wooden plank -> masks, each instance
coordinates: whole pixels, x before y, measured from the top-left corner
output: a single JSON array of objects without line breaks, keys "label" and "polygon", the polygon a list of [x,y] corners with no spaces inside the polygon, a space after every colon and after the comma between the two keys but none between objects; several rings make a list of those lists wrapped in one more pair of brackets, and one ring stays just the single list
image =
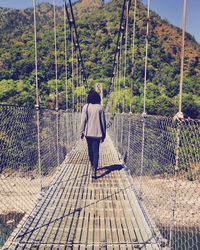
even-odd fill
[{"label": "wooden plank", "polygon": [[94,242],[99,242],[100,240],[100,230],[99,215],[97,209],[95,209],[93,221],[94,221]]},{"label": "wooden plank", "polygon": [[[51,218],[47,218],[49,219],[45,222],[48,223],[48,221],[51,221],[52,224],[51,225],[45,232],[45,233],[42,237],[40,236],[42,235],[38,235],[39,239],[41,237],[41,240],[44,242],[48,242],[48,241],[52,240],[53,243],[54,241],[55,235],[57,234],[56,232],[53,234],[51,233],[53,228],[57,228],[59,227],[61,218],[63,214],[63,212],[61,212],[61,208],[63,207],[63,203],[61,203],[62,199],[62,197],[65,197],[65,192],[63,192],[63,189],[58,190],[60,191],[51,204],[51,209],[53,205],[53,210],[51,214]],[[75,174],[73,173],[78,170],[79,169],[75,169],[74,172],[71,172],[71,174]],[[73,168],[70,166],[69,166],[69,167]],[[60,207],[59,205],[60,203]],[[59,219],[60,217],[60,221]],[[51,238],[50,236],[51,234]],[[67,189],[66,190],[67,192]]]},{"label": "wooden plank", "polygon": [[[137,240],[141,243],[148,239],[148,231],[145,227],[141,216],[141,212],[136,209],[132,200],[132,191],[127,177],[124,170],[108,172],[109,167],[112,171],[111,165],[120,164],[117,154],[111,142],[108,138],[101,149],[101,151],[98,175],[102,177],[92,182],[91,175],[91,170],[88,164],[86,144],[80,143],[70,154],[68,158],[65,162],[65,166],[56,177],[53,184],[46,195],[36,208],[27,222],[21,232],[22,237],[16,238],[13,242],[13,249],[17,249],[17,242],[21,243],[19,249],[57,249],[138,249]],[[157,249],[155,245],[147,244],[143,249]]]}]

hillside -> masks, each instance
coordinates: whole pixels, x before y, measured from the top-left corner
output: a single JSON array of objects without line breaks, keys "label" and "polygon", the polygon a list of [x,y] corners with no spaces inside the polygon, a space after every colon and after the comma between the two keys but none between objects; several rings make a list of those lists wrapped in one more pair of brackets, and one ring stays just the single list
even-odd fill
[{"label": "hillside", "polygon": [[[0,103],[16,103],[20,105],[33,105],[35,92],[34,61],[33,16],[33,11],[31,8],[23,10],[19,10],[0,8],[0,30],[1,34],[0,39]],[[88,79],[88,83],[92,86],[96,82],[102,82],[104,85],[105,93],[111,76],[114,52],[116,47],[117,35],[120,19],[122,1],[114,0],[104,5],[100,0],[82,0],[74,5],[75,14],[81,45],[82,53]],[[149,56],[147,96],[147,110],[149,114],[172,115],[176,113],[178,100],[180,71],[181,29],[175,27],[159,17],[155,12],[151,12],[151,16],[149,44]],[[54,67],[53,6],[49,4],[42,4],[37,7],[38,54],[39,68],[40,98],[43,105],[53,108],[55,99],[53,94],[55,88],[53,79],[55,78]],[[139,2],[136,24],[135,61],[133,66],[131,60],[131,32],[133,25],[133,7],[130,11],[129,28],[128,53],[128,76],[126,80],[126,89],[112,95],[111,98],[118,100],[121,109],[121,98],[124,94],[128,105],[131,99],[133,112],[141,112],[142,108],[142,104],[144,69],[145,38],[146,28],[146,8]],[[185,67],[183,105],[183,110],[186,117],[189,116],[195,118],[199,117],[200,103],[199,97],[200,93],[200,46],[190,34],[186,34]],[[64,66],[64,42],[63,19],[63,9],[59,6],[56,11],[57,18],[58,40],[58,61],[59,90],[61,93],[59,99],[61,109],[65,107]],[[67,30],[68,44],[67,50],[69,62],[71,62],[70,53],[70,36]],[[132,82],[134,98],[131,98],[128,88]],[[69,71],[69,85],[71,86],[70,78],[71,76]],[[132,67],[134,67],[134,74],[132,75]]]}]

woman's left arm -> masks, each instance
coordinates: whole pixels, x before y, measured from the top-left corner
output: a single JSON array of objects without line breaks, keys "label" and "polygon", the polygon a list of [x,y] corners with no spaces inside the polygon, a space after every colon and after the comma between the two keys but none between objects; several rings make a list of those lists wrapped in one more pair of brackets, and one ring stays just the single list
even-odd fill
[{"label": "woman's left arm", "polygon": [[87,120],[86,110],[86,106],[84,106],[82,110],[81,121],[80,129],[81,139],[83,139],[84,138],[85,128]]}]

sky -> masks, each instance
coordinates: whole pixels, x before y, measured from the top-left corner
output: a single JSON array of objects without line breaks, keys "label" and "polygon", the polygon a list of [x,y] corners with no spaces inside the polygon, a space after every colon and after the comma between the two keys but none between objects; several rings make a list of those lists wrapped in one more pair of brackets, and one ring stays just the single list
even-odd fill
[{"label": "sky", "polygon": [[[184,0],[151,0],[150,3],[150,9],[153,10],[163,18],[167,19],[170,23],[176,26],[181,27],[182,27],[183,6]],[[200,20],[200,0],[187,0],[187,6],[186,27],[186,31],[195,37],[195,38],[200,44],[200,26],[199,28]],[[142,0],[142,1],[147,7],[148,0]]]},{"label": "sky", "polygon": [[[150,5],[150,9],[151,9],[158,13],[161,17],[166,19],[172,24],[179,27],[182,27],[182,23],[183,5],[184,0],[151,0]],[[199,26],[200,22],[200,0],[187,0],[187,12],[186,27],[186,31],[188,32],[195,37],[195,38],[200,44],[200,30]],[[0,0],[0,7],[19,8],[17,9],[31,7],[32,5],[32,0]],[[55,0],[57,5],[61,5],[63,4],[63,0]],[[38,3],[45,2],[47,2],[47,0],[37,0]],[[142,1],[146,6],[147,4],[148,0],[142,0]],[[48,2],[53,3],[53,0],[49,0]]]}]

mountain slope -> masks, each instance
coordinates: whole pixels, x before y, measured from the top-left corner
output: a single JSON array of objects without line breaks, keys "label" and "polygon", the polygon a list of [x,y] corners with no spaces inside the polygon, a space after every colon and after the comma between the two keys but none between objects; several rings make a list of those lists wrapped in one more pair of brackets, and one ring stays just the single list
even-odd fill
[{"label": "mountain slope", "polygon": [[[0,40],[0,79],[4,80],[0,87],[1,88],[0,101],[5,103],[32,104],[35,99],[30,97],[34,95],[34,50],[33,27],[33,9],[19,10],[15,10],[0,8],[0,14],[2,18],[0,20],[1,35]],[[82,0],[74,5],[75,16],[78,29],[83,58],[84,60],[89,84],[93,85],[96,81],[104,83],[104,90],[107,88],[112,71],[113,58],[116,47],[117,35],[120,19],[122,1],[112,1],[102,6],[101,0]],[[147,109],[149,113],[154,114],[171,115],[176,112],[179,91],[181,38],[181,29],[175,27],[160,18],[155,12],[151,12],[149,47],[147,99]],[[128,63],[126,83],[127,88],[133,83],[133,91],[134,99],[130,95],[130,91],[123,90],[118,93],[114,93],[111,98],[118,99],[120,110],[122,105],[121,100],[126,93],[127,109],[131,98],[133,112],[141,112],[142,108],[142,104],[144,69],[145,42],[146,26],[146,9],[139,1],[136,24],[135,55],[135,60],[132,64],[131,57],[131,53],[133,18],[133,6],[130,11],[128,45]],[[54,107],[54,98],[52,94],[54,90],[54,45],[53,22],[53,6],[49,4],[42,4],[37,7],[37,15],[39,78],[41,93],[41,100],[44,106]],[[198,96],[200,92],[199,88],[200,84],[200,46],[191,35],[187,34],[186,37],[185,62],[185,66],[183,106],[186,116],[199,117],[199,112],[200,102]],[[60,106],[65,108],[64,91],[64,43],[63,20],[63,10],[61,6],[56,9],[57,21],[58,61],[58,72],[60,83],[59,87],[60,95]],[[67,52],[69,59],[69,80],[71,77],[70,71],[71,63],[70,33],[68,29],[67,34],[68,41]],[[12,90],[12,86],[20,85],[19,90]],[[10,80],[9,85],[5,80]],[[124,79],[120,79],[122,85]],[[17,83],[21,79],[21,84]],[[68,84],[71,86],[70,79]],[[130,72],[134,72],[133,76]]]}]

